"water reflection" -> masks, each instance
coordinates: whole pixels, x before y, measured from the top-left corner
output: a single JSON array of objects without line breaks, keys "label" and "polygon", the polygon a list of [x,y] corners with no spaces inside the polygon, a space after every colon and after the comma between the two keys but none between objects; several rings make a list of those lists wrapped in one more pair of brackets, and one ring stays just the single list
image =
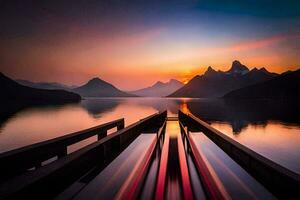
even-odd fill
[{"label": "water reflection", "polygon": [[120,104],[124,102],[124,99],[101,99],[101,101],[99,101],[99,99],[92,98],[84,101],[82,101],[81,106],[85,109],[86,109],[88,113],[92,115],[94,118],[98,118],[102,116],[103,113],[111,112]]},{"label": "water reflection", "polygon": [[267,125],[270,120],[277,121],[281,123],[296,124],[300,125],[300,107],[299,103],[295,102],[264,101],[235,101],[213,100],[205,99],[200,101],[202,102],[192,101],[188,102],[187,105],[189,111],[207,121],[216,122],[226,122],[232,126],[233,132],[237,134],[241,132],[250,124]]},{"label": "water reflection", "polygon": [[65,134],[92,127],[102,123],[125,117],[125,124],[126,126],[146,116],[156,113],[158,111],[151,107],[139,105],[132,102],[119,99],[110,99],[112,100],[102,99],[95,100],[93,99],[89,99],[81,102],[81,104],[71,104],[56,106],[35,107],[23,108],[5,117],[4,114],[1,122],[0,137],[0,152],[3,152],[38,142],[61,136]]},{"label": "water reflection", "polygon": [[27,108],[15,106],[3,105],[0,106],[0,152],[5,151],[52,138],[93,126],[118,118],[125,118],[125,122],[126,126],[150,114],[167,109],[169,116],[176,115],[179,108],[186,112],[190,112],[199,117],[207,121],[220,130],[242,143],[264,155],[300,173],[300,153],[300,105],[296,102],[253,101],[232,102],[219,99],[196,99],[182,98],[178,99],[166,98],[111,98],[109,99],[87,99],[77,104]]},{"label": "water reflection", "polygon": [[286,125],[281,123],[272,121],[268,121],[268,123],[264,125],[259,125],[253,124],[249,125],[239,134],[234,134],[232,131],[231,125],[227,123],[213,122],[211,125],[215,128],[221,131],[226,134],[230,137],[234,139],[259,153],[264,156],[271,159],[280,164],[300,174],[300,131],[299,126],[290,125]]}]

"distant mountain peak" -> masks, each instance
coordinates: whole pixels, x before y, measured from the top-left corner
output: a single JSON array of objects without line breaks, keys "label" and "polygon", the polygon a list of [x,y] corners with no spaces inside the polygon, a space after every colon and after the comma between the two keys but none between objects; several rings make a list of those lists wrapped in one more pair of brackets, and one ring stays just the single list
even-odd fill
[{"label": "distant mountain peak", "polygon": [[99,77],[95,77],[89,80],[92,81],[97,81],[101,79]]},{"label": "distant mountain peak", "polygon": [[93,77],[95,78],[90,79],[87,83],[79,87],[73,89],[73,91],[85,97],[128,97],[135,96],[130,94],[129,94],[120,90],[113,85],[97,77]]},{"label": "distant mountain peak", "polygon": [[253,68],[250,72],[251,74],[255,73],[256,74],[260,73],[261,74],[269,75],[270,76],[274,76],[278,75],[278,74],[270,72],[264,67],[263,67],[259,69],[257,67]]},{"label": "distant mountain peak", "polygon": [[111,85],[111,84],[106,82],[106,81],[103,80],[98,77],[95,77],[91,79],[87,82],[86,86],[87,85],[93,86],[92,85],[94,86],[106,84],[104,85]]},{"label": "distant mountain peak", "polygon": [[164,85],[164,83],[160,81],[157,81],[156,83],[151,86],[154,87],[160,87]]},{"label": "distant mountain peak", "polygon": [[171,79],[167,82],[157,81],[155,84],[149,87],[148,87],[133,91],[131,91],[131,93],[139,96],[160,97],[166,96],[172,93],[184,85],[183,83],[175,79]]},{"label": "distant mountain peak", "polygon": [[99,79],[101,78],[95,77],[91,79],[87,82],[102,82],[104,80]]},{"label": "distant mountain peak", "polygon": [[259,70],[266,73],[271,73],[264,67],[263,67]]},{"label": "distant mountain peak", "polygon": [[183,85],[183,83],[175,79],[170,79],[169,81],[164,83],[164,82],[161,81],[157,81],[153,86],[153,87],[157,86],[158,87],[167,86],[165,85],[172,84]]},{"label": "distant mountain peak", "polygon": [[208,71],[215,71],[210,65],[207,70]]},{"label": "distant mountain peak", "polygon": [[241,61],[236,60],[234,61],[233,61],[232,65],[229,71],[227,71],[227,73],[232,74],[245,74],[250,71],[249,70],[245,65],[244,65],[239,62]]},{"label": "distant mountain peak", "polygon": [[209,75],[217,73],[217,71],[216,71],[210,66],[209,66],[204,74],[205,75]]},{"label": "distant mountain peak", "polygon": [[169,83],[180,83],[178,84],[182,83],[181,84],[183,83],[175,79],[171,79],[170,78]]},{"label": "distant mountain peak", "polygon": [[268,75],[274,76],[278,76],[279,74],[272,72],[269,71],[264,67],[259,70],[260,71]]},{"label": "distant mountain peak", "polygon": [[153,85],[163,85],[164,83],[162,81],[158,81]]}]

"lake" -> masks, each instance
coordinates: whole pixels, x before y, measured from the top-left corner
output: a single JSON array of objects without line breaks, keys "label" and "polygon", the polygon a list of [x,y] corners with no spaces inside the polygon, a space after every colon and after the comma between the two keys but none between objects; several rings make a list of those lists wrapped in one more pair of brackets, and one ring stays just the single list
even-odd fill
[{"label": "lake", "polygon": [[[115,119],[124,117],[126,126],[136,121],[149,115],[167,109],[169,117],[177,115],[178,108],[184,111],[190,112],[209,123],[215,128],[264,156],[300,174],[300,111],[298,102],[249,101],[227,101],[219,99],[159,98],[90,98],[81,101],[81,103],[53,106],[23,108],[6,114],[1,113],[0,130],[0,152],[3,152],[31,144],[60,136],[104,123]],[[71,151],[96,140],[96,138],[92,138],[84,141],[80,144],[69,149]]]}]

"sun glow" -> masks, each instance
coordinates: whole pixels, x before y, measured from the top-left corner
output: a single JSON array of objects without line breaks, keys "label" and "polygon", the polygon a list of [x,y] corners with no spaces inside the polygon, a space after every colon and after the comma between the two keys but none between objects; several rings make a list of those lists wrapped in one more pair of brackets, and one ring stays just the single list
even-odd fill
[{"label": "sun glow", "polygon": [[190,81],[188,80],[184,80],[183,83],[186,84]]}]

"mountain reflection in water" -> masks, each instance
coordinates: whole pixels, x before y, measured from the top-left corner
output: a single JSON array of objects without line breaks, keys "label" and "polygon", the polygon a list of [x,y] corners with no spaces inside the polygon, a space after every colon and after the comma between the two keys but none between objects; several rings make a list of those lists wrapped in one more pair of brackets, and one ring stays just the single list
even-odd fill
[{"label": "mountain reflection in water", "polygon": [[214,127],[252,149],[297,172],[300,173],[300,111],[298,102],[252,101],[227,101],[220,99],[156,98],[92,98],[83,100],[81,103],[54,106],[34,107],[21,107],[5,105],[0,105],[0,152],[2,152],[23,146],[60,136],[72,132],[87,128],[112,120],[124,117],[126,126],[150,114],[167,109],[169,117],[177,114],[178,108],[186,112],[190,112],[208,122]]}]

